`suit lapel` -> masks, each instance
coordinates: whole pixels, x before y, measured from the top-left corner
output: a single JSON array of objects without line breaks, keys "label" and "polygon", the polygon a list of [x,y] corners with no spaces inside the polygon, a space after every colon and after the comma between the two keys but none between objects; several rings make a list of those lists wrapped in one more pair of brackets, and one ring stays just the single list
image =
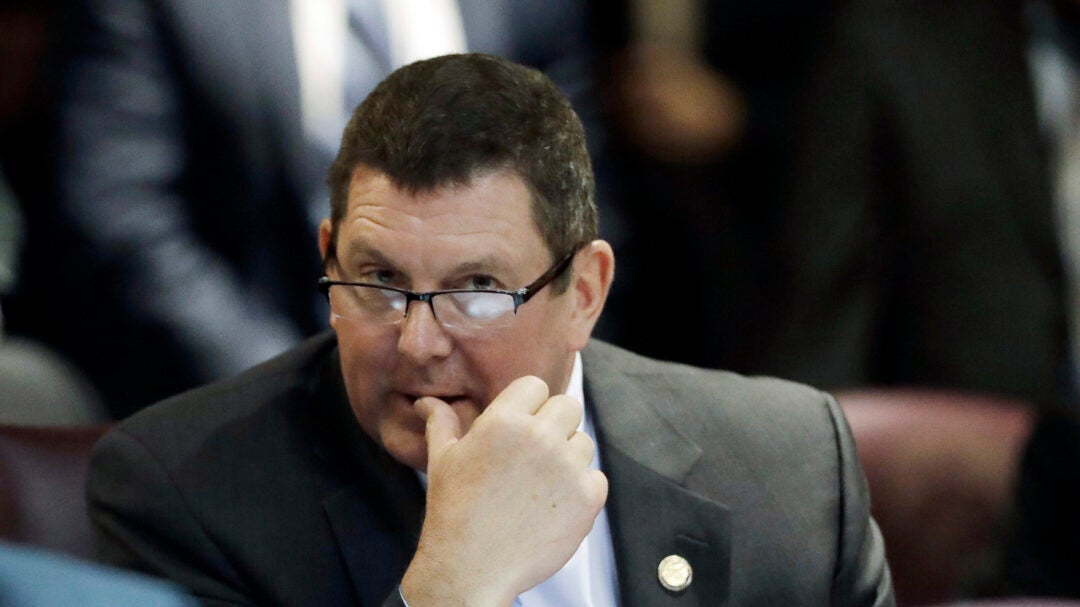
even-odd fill
[{"label": "suit lapel", "polygon": [[[622,606],[629,607],[695,606],[726,604],[730,574],[730,513],[726,507],[689,492],[670,480],[643,466],[617,449],[609,448],[604,451],[604,466],[610,479],[610,495],[607,507],[611,523]],[[686,558],[692,568],[693,576],[690,586],[683,592],[669,592],[659,583],[658,564],[670,554]]]},{"label": "suit lapel", "polygon": [[379,605],[398,584],[415,551],[424,512],[424,492],[414,471],[396,462],[363,432],[350,409],[341,377],[339,357],[336,350],[328,358],[320,379],[316,404],[319,409],[317,455],[335,470],[342,483],[326,488],[322,504],[360,605]]},{"label": "suit lapel", "polygon": [[[587,400],[593,410],[603,466],[611,484],[608,504],[622,605],[626,607],[725,605],[729,591],[731,515],[727,507],[687,490],[683,485],[703,451],[660,414],[657,406],[671,406],[672,398],[665,388],[634,374],[635,360],[600,344],[592,344],[583,354]],[[688,561],[694,574],[690,586],[682,592],[667,591],[660,583],[657,566],[668,555],[680,555]]]},{"label": "suit lapel", "polygon": [[[415,551],[422,515],[422,502],[403,497],[412,490],[404,479],[387,479],[382,481],[361,481],[329,494],[323,499],[323,505],[357,596],[361,605],[380,605],[397,586]],[[375,499],[376,492],[383,492],[398,494],[387,499]],[[381,482],[377,489],[373,482]]]}]

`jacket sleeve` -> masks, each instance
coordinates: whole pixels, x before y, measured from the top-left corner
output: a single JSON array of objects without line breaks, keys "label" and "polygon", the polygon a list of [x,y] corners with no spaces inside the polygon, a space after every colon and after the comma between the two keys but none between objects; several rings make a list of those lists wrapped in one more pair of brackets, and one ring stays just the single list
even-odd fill
[{"label": "jacket sleeve", "polygon": [[840,496],[838,556],[833,582],[831,605],[838,607],[858,605],[880,607],[893,607],[895,602],[890,572],[886,560],[884,542],[870,511],[870,499],[867,481],[859,463],[852,434],[841,409],[832,396],[826,396],[827,404],[836,432],[840,475],[838,479]]}]

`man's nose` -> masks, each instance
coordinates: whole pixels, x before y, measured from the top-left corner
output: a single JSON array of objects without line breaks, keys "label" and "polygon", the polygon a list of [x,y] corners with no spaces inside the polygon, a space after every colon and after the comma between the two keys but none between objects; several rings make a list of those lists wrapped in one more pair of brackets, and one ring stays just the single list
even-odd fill
[{"label": "man's nose", "polygon": [[451,337],[437,319],[430,304],[423,301],[413,301],[410,305],[407,316],[402,320],[398,346],[399,351],[414,364],[420,365],[425,364],[434,359],[444,358],[450,354],[453,344]]}]

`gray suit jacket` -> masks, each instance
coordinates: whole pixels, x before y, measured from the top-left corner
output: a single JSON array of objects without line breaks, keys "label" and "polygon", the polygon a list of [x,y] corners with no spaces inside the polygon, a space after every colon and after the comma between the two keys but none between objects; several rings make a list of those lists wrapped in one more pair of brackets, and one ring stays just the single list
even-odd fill
[{"label": "gray suit jacket", "polygon": [[[397,605],[396,586],[412,555],[423,514],[423,493],[414,473],[391,459],[358,429],[343,392],[335,338],[327,333],[239,377],[176,397],[139,413],[104,438],[96,450],[90,474],[90,509],[109,560],[173,578],[213,605]],[[623,607],[675,605],[892,605],[892,591],[881,538],[870,516],[867,492],[848,428],[836,403],[822,392],[774,379],[757,379],[653,361],[595,341],[583,353],[586,399],[593,410],[602,460],[610,481],[609,512]],[[684,593],[672,594],[658,584],[657,565],[668,554],[684,555],[694,569],[693,583]]]}]

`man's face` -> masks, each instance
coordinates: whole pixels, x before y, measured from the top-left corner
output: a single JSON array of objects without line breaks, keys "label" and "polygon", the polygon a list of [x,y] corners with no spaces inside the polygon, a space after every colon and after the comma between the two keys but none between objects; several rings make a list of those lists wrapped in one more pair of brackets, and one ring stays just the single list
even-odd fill
[{"label": "man's face", "polygon": [[[553,395],[566,389],[575,350],[582,348],[594,321],[574,312],[581,299],[572,281],[571,288],[560,295],[549,285],[518,310],[509,327],[465,334],[440,325],[426,302],[412,302],[405,319],[394,325],[378,325],[331,315],[331,324],[338,334],[344,379],[351,405],[362,427],[399,461],[419,470],[426,469],[425,423],[413,406],[421,396],[434,396],[448,402],[457,414],[464,432],[494,397],[514,379],[534,374],[547,382]],[[550,267],[554,261],[532,218],[530,194],[521,179],[509,171],[480,174],[467,186],[449,187],[414,195],[395,187],[384,174],[360,166],[352,176],[346,213],[337,232],[336,263],[327,264],[330,279],[385,284],[420,292],[460,288],[518,289],[532,282]],[[325,256],[331,226],[325,220],[320,232],[320,243]]]}]

